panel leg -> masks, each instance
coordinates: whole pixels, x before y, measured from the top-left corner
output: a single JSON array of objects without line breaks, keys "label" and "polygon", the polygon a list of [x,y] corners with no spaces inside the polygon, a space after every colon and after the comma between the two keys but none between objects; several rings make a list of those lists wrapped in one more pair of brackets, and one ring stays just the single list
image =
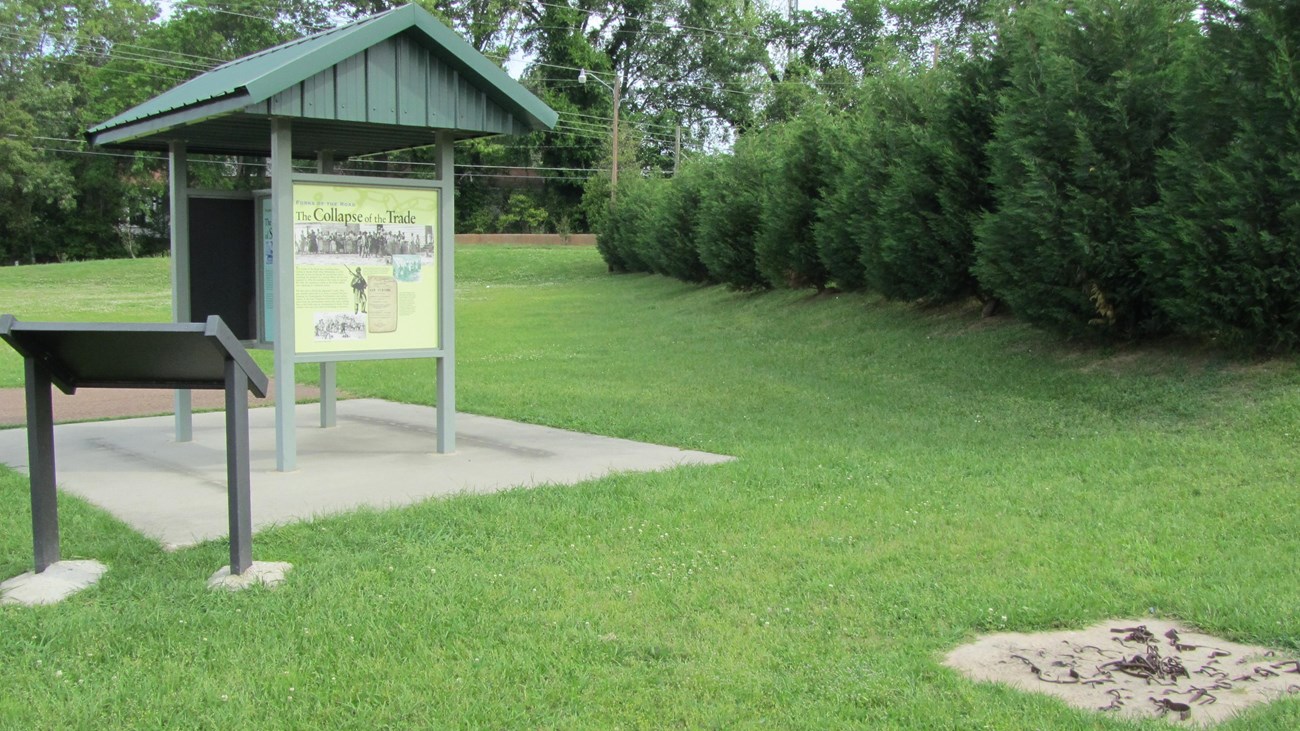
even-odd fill
[{"label": "panel leg", "polygon": [[192,441],[192,398],[190,389],[176,389],[174,395],[175,441],[181,443]]},{"label": "panel leg", "polygon": [[25,360],[26,380],[26,401],[30,484],[35,568],[36,573],[42,572],[50,565],[60,560],[58,513],[55,474],[51,380],[48,371],[30,357]]},{"label": "panel leg", "polygon": [[226,443],[228,474],[229,534],[230,544],[230,570],[232,575],[241,574],[251,566],[251,494],[249,453],[247,375],[237,367],[233,360],[227,360],[225,368],[226,414]]},{"label": "panel leg", "polygon": [[332,362],[321,362],[320,367],[319,389],[320,395],[320,427],[329,428],[336,426],[336,364]]},{"label": "panel leg", "polygon": [[455,452],[455,403],[454,360],[447,357],[439,357],[436,364],[436,428],[437,452],[445,454]]}]

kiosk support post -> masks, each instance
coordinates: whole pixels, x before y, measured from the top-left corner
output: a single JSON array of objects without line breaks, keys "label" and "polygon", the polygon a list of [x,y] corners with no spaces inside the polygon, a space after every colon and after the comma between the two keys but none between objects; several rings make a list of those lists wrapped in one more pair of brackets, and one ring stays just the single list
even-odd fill
[{"label": "kiosk support post", "polygon": [[[184,141],[172,140],[169,144],[169,168],[171,247],[173,322],[182,323],[190,321],[191,283],[189,278],[190,262],[188,175],[187,149]],[[192,441],[192,398],[190,389],[176,389],[174,393],[174,418],[175,438],[178,443]]]},{"label": "kiosk support post", "polygon": [[439,195],[441,210],[437,252],[440,282],[438,316],[442,355],[436,359],[436,437],[438,454],[455,452],[455,377],[454,254],[454,139],[450,132],[440,130],[436,134],[438,179],[444,184]]},{"label": "kiosk support post", "polygon": [[30,356],[25,359],[26,379],[26,402],[28,433],[28,446],[35,570],[38,574],[60,559],[59,533],[55,473],[51,378],[48,370]]},{"label": "kiosk support post", "polygon": [[296,469],[296,403],[295,370],[296,346],[294,332],[293,252],[294,248],[292,221],[292,149],[291,126],[289,119],[276,117],[272,120],[271,139],[271,188],[274,234],[277,250],[275,262],[276,299],[275,303],[276,333],[274,348],[276,449],[278,471],[289,472]]},{"label": "kiosk support post", "polygon": [[225,361],[226,440],[231,574],[241,574],[251,566],[251,536],[252,530],[248,419],[248,376],[231,358]]}]

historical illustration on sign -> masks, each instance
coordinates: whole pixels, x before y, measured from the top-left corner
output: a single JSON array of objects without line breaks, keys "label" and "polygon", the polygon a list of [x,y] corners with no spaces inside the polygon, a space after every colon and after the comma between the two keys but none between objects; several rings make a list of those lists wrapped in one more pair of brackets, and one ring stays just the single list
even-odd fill
[{"label": "historical illustration on sign", "polygon": [[364,340],[367,332],[367,315],[363,314],[343,313],[322,313],[315,314],[314,336],[316,340]]},{"label": "historical illustration on sign", "polygon": [[439,205],[437,189],[295,183],[294,190],[294,302],[298,353],[321,353],[432,349],[438,347],[438,288],[436,260]]},{"label": "historical illustration on sign", "polygon": [[405,255],[393,255],[393,265],[394,277],[401,282],[419,282],[421,277],[421,270],[422,258],[419,256]]}]

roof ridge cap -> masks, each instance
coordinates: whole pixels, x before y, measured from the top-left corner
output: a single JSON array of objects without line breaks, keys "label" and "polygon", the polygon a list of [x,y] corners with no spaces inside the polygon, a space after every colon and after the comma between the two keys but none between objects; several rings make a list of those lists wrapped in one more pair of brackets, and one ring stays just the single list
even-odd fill
[{"label": "roof ridge cap", "polygon": [[291,39],[254,53],[227,61],[211,69],[206,73],[260,58],[272,53],[321,38],[331,34],[360,27],[380,18],[413,5],[408,3],[339,25],[322,29],[310,34]]}]

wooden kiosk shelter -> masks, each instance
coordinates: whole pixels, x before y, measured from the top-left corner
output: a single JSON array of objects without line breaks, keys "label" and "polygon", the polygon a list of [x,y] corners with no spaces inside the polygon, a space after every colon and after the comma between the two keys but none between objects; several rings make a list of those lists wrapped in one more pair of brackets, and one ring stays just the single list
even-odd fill
[{"label": "wooden kiosk shelter", "polygon": [[[246,345],[274,349],[277,469],[296,469],[295,363],[321,364],[321,426],[334,426],[334,363],[346,360],[429,357],[436,359],[437,452],[455,451],[453,142],[458,139],[553,129],[557,114],[418,5],[406,5],[224,64],[88,130],[91,144],[114,149],[166,151],[170,158],[173,320],[197,323],[216,313]],[[188,188],[188,153],[269,157],[270,191],[202,191]],[[334,174],[334,160],[436,144],[436,180],[416,180]],[[176,440],[191,439],[190,391],[176,391]],[[294,173],[294,159],[315,161],[317,173]]]}]

